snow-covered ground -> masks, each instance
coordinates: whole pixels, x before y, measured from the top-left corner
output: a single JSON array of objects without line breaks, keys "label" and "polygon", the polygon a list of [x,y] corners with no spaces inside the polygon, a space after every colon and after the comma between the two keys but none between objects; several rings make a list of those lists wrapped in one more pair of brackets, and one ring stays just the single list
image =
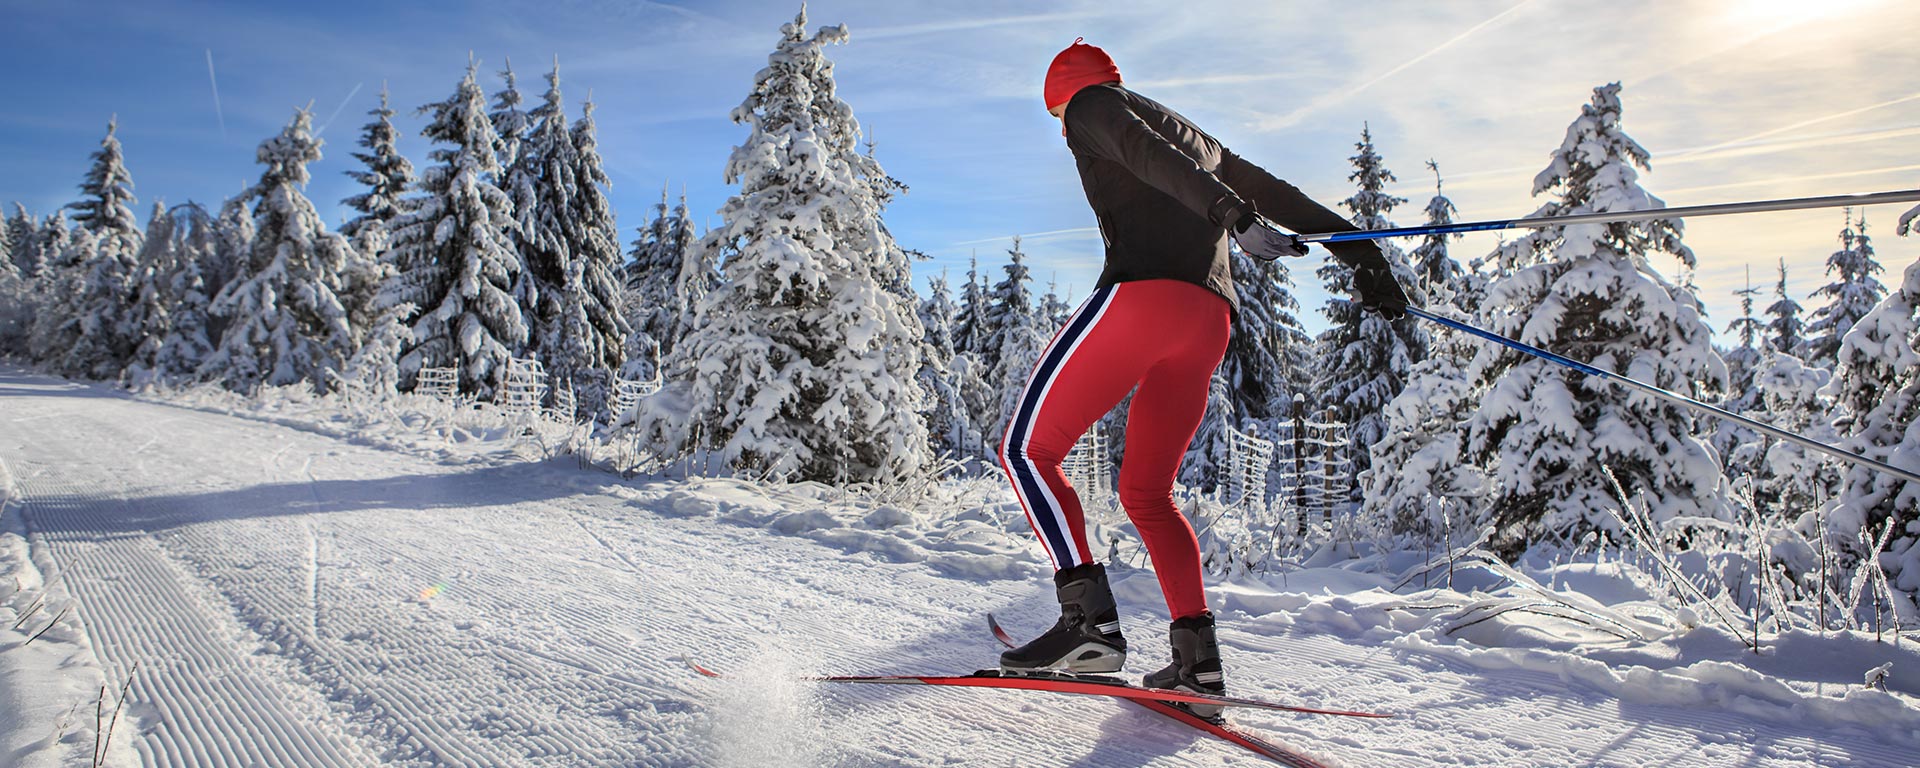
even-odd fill
[{"label": "snow-covered ground", "polygon": [[[898,495],[720,479],[620,475],[513,446],[510,428],[489,428],[451,410],[351,416],[331,402],[273,395],[258,403],[199,391],[143,398],[0,367],[0,765],[358,766],[369,765],[573,766],[952,765],[1037,766],[1260,765],[1259,758],[1147,712],[1102,699],[1015,692],[796,684],[799,674],[964,671],[993,665],[997,649],[983,628],[990,611],[1018,634],[1041,630],[1055,613],[1042,559],[1010,494],[987,480],[951,483],[909,509]],[[1326,554],[1299,568],[1211,584],[1233,693],[1399,715],[1384,722],[1238,711],[1236,721],[1337,766],[1913,765],[1920,746],[1920,650],[1858,636],[1766,635],[1759,655],[1706,622],[1691,628],[1658,605],[1639,569],[1604,560],[1519,571],[1475,560],[1420,578],[1404,556],[1344,560]],[[1162,664],[1164,611],[1150,570],[1116,570],[1138,673]],[[722,681],[690,674],[686,657],[733,673]],[[1867,671],[1891,663],[1886,692],[1864,686]],[[103,746],[123,685],[127,701]]]}]

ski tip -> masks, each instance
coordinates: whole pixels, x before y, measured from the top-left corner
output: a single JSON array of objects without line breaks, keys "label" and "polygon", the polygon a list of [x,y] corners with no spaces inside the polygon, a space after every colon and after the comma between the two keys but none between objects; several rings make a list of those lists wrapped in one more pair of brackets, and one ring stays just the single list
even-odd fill
[{"label": "ski tip", "polygon": [[723,676],[717,672],[705,667],[694,661],[689,657],[682,657],[686,664],[695,672],[703,676],[711,678],[718,678]]},{"label": "ski tip", "polygon": [[1013,648],[1017,645],[1013,640],[1009,633],[998,623],[996,617],[991,613],[987,613],[987,620],[990,630],[995,638],[1002,644],[1009,648]]}]

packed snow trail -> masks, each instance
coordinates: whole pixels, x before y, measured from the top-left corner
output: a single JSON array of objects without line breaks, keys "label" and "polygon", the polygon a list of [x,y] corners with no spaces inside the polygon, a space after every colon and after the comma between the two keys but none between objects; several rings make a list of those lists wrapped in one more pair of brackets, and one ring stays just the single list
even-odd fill
[{"label": "packed snow trail", "polygon": [[[64,574],[95,656],[115,690],[132,668],[133,750],[143,765],[246,766],[464,765],[471,766],[989,765],[994,766],[1264,765],[1260,758],[1133,706],[1032,692],[827,689],[794,681],[801,674],[964,672],[991,665],[998,651],[980,617],[998,613],[1014,633],[1038,632],[1055,612],[1038,564],[1012,578],[979,576],[908,546],[875,546],[873,537],[796,536],[763,529],[739,512],[779,492],[732,481],[661,479],[628,483],[565,460],[531,463],[486,459],[453,465],[276,424],[138,400],[113,390],[0,369],[0,458],[13,478],[36,561]],[[1339,618],[1271,610],[1275,595],[1226,592],[1219,597],[1231,692],[1283,701],[1394,712],[1389,721],[1236,712],[1236,722],[1334,766],[1905,765],[1911,755],[1858,730],[1805,727],[1739,715],[1738,702],[1706,711],[1625,701],[1542,672],[1491,671],[1342,633]],[[1137,650],[1129,675],[1163,663],[1164,624],[1150,572],[1122,571],[1115,582]],[[726,681],[698,678],[681,661],[689,653],[732,674]],[[18,617],[0,608],[0,630]]]}]

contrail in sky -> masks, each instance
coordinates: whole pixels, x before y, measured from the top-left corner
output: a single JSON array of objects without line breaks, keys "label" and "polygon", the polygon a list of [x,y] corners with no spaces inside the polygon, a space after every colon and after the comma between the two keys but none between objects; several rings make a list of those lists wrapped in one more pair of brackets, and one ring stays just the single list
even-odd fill
[{"label": "contrail in sky", "polygon": [[1035,240],[1055,236],[1072,235],[1098,232],[1097,228],[1089,227],[1077,228],[1003,236],[977,240],[964,241],[950,244],[954,246],[975,245],[980,244],[1010,241],[1012,237],[1019,237],[1025,240]]},{"label": "contrail in sky", "polygon": [[1882,108],[1920,99],[1920,93],[1915,93],[1901,98],[1801,121],[1709,146],[1671,155],[1669,157],[1682,157],[1737,146],[1763,138],[1829,121],[1843,118]]},{"label": "contrail in sky", "polygon": [[206,58],[216,114],[221,129],[223,141],[227,140],[227,132],[222,111],[210,48],[206,52]]},{"label": "contrail in sky", "polygon": [[323,134],[325,130],[351,100],[359,91],[364,83],[357,83],[356,85],[336,108],[333,112],[314,134],[316,138]]},{"label": "contrail in sky", "polygon": [[1662,191],[1662,195],[1675,195],[1693,192],[1751,186],[1778,184],[1798,181],[1823,180],[1897,173],[1920,170],[1920,165],[1907,165],[1873,169],[1783,177],[1667,190]]},{"label": "contrail in sky", "polygon": [[1533,0],[1522,1],[1425,52],[1357,86],[1345,87],[1317,98],[1305,105],[1279,118],[1261,121],[1259,128],[1263,130],[1275,130],[1290,127],[1299,123],[1307,114],[1351,97],[1425,60],[1483,29],[1498,22],[1532,3]]}]

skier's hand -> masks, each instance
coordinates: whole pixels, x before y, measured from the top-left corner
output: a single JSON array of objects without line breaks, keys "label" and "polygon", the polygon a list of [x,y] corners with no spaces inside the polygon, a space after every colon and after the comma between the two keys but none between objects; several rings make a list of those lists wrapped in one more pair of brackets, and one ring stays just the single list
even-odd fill
[{"label": "skier's hand", "polygon": [[1276,225],[1257,213],[1249,211],[1241,216],[1233,228],[1233,238],[1248,254],[1266,261],[1273,261],[1283,257],[1302,257],[1308,255],[1308,247],[1293,235],[1281,232]]},{"label": "skier's hand", "polygon": [[1364,310],[1378,312],[1386,321],[1394,321],[1405,317],[1410,302],[1407,296],[1392,274],[1389,267],[1357,267],[1354,276],[1354,290],[1357,301]]}]

